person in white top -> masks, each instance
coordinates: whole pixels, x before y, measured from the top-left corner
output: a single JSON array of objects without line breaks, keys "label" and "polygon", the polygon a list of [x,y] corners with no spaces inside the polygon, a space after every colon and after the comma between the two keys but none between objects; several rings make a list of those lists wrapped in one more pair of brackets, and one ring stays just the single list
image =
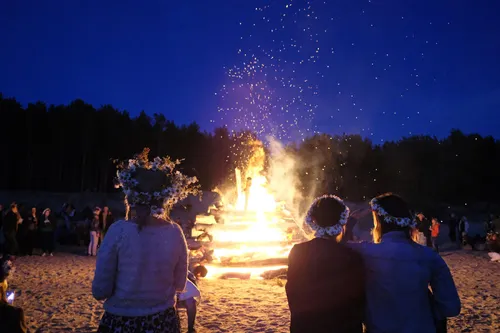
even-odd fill
[{"label": "person in white top", "polygon": [[197,194],[199,190],[196,178],[191,178],[175,171],[176,162],[172,162],[169,158],[156,158],[152,163],[148,159],[148,148],[122,166],[117,178],[119,185],[124,189],[126,205],[135,211],[135,217],[130,220],[118,221],[111,226],[98,252],[94,279],[92,285],[93,296],[98,300],[105,300],[104,305],[105,312],[99,325],[98,332],[137,332],[180,333],[180,324],[176,309],[176,294],[184,291],[186,285],[188,266],[187,244],[181,229],[168,218],[168,213],[174,204],[191,194]]}]

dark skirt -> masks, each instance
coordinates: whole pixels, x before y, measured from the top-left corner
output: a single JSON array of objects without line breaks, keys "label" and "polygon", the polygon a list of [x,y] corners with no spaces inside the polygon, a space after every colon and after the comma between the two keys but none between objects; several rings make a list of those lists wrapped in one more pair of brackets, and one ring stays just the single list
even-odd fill
[{"label": "dark skirt", "polygon": [[152,315],[137,317],[127,317],[114,315],[108,312],[105,312],[102,318],[97,332],[100,333],[180,333],[180,321],[175,308],[170,308],[166,310]]}]

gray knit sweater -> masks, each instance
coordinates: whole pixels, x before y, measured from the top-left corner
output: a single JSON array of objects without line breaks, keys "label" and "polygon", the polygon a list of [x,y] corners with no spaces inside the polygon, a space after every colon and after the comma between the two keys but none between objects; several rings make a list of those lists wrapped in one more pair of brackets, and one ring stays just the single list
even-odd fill
[{"label": "gray knit sweater", "polygon": [[163,225],[146,226],[140,231],[135,223],[127,221],[118,221],[111,226],[98,252],[95,274],[92,286],[93,296],[98,300],[106,300],[103,307],[106,311],[119,316],[144,316],[154,314],[165,310],[175,305],[175,292],[183,291],[186,285],[188,261],[186,241],[179,226],[167,222]]}]

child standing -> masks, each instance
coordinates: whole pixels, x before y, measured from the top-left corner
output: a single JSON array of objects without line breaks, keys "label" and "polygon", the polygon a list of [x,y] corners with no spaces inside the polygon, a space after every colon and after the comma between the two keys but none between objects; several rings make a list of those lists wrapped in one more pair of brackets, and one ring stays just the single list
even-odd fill
[{"label": "child standing", "polygon": [[440,225],[436,217],[432,219],[432,224],[430,228],[431,232],[431,236],[432,244],[433,249],[437,252],[439,252],[438,247],[438,241],[439,231]]}]

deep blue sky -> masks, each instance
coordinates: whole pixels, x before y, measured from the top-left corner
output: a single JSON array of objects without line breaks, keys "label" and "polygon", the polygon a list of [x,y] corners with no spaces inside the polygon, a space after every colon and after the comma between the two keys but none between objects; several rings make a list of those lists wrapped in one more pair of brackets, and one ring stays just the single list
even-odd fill
[{"label": "deep blue sky", "polygon": [[[1,48],[0,53],[0,91],[25,103],[40,100],[53,104],[64,104],[78,97],[95,105],[109,104],[137,115],[142,109],[149,113],[162,113],[178,123],[198,122],[206,131],[225,124],[232,128],[246,126],[271,132],[271,126],[280,126],[285,135],[294,138],[309,131],[360,133],[376,141],[395,139],[410,133],[443,136],[452,128],[500,137],[500,37],[500,1],[389,0],[309,1],[290,0],[286,1],[195,0],[105,1],[30,0],[26,1],[4,1],[0,13]],[[232,93],[231,86],[261,82],[264,76],[269,86],[262,96],[273,90],[273,97],[266,102],[264,115],[260,104],[252,117],[232,107],[237,101],[239,106],[248,101],[248,90]],[[229,79],[224,68],[241,67],[253,53],[265,68],[257,75],[239,82]],[[286,113],[288,101],[298,99],[315,106],[313,113],[296,104]],[[299,86],[278,88],[279,83],[305,81],[311,88],[301,92]],[[311,55],[320,56],[313,62],[307,62]],[[284,13],[288,21],[279,22]],[[218,107],[230,111],[218,112]]]}]

